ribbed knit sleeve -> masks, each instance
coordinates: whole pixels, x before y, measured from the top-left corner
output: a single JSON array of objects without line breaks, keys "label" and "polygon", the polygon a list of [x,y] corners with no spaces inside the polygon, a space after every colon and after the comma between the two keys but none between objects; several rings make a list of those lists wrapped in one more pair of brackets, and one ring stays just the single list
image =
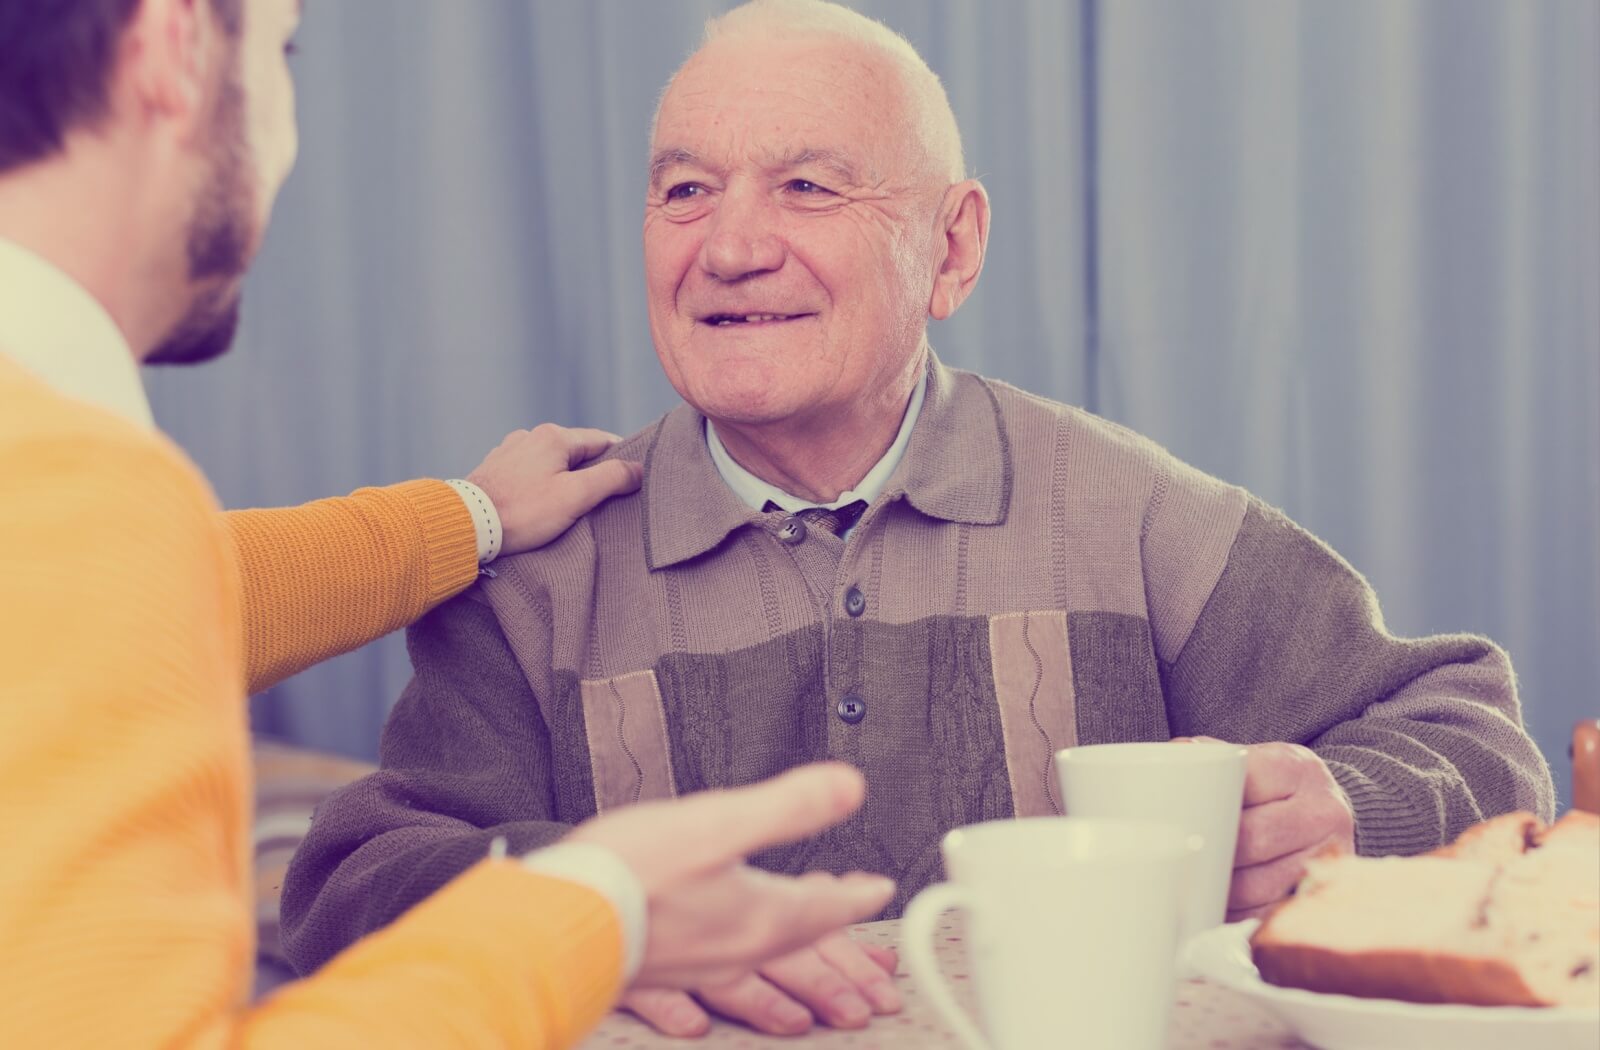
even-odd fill
[{"label": "ribbed knit sleeve", "polygon": [[232,511],[224,515],[241,571],[248,692],[257,693],[313,664],[358,647],[410,623],[472,582],[478,568],[473,520],[458,494],[442,481],[420,480],[383,488],[360,489],[348,497],[322,500],[292,508]]},{"label": "ribbed knit sleeve", "polygon": [[1510,663],[1504,652],[1486,639],[1463,634],[1404,639],[1388,632],[1372,589],[1343,559],[1273,508],[1251,499],[1223,572],[1176,661],[1163,669],[1172,729],[1178,735],[1204,733],[1247,744],[1271,740],[1304,741],[1321,757],[1349,797],[1354,809],[1356,848],[1365,855],[1420,853],[1451,841],[1467,826],[1499,814],[1526,808],[1545,820],[1553,818],[1554,795],[1549,766],[1524,728]]},{"label": "ribbed knit sleeve", "polygon": [[216,503],[196,470],[166,441],[18,380],[0,366],[0,587],[0,827],[5,829],[5,862],[0,864],[0,1046],[524,1046],[542,1050],[573,1045],[599,1017],[621,985],[622,931],[614,911],[599,893],[504,862],[480,862],[383,932],[340,955],[319,975],[283,989],[260,1006],[249,1003],[254,949],[250,900],[249,765],[237,574]]}]

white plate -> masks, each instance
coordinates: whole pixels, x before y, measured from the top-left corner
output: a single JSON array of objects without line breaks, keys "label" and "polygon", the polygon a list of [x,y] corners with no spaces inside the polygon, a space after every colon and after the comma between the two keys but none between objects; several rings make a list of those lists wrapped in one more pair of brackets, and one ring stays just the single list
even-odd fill
[{"label": "white plate", "polygon": [[1185,948],[1185,962],[1193,973],[1247,996],[1283,1020],[1305,1042],[1323,1050],[1597,1050],[1600,1046],[1600,1010],[1573,1008],[1532,1008],[1418,1004],[1382,999],[1368,999],[1273,986],[1263,981],[1253,962],[1248,941],[1258,922],[1254,920],[1214,928],[1194,937]]}]

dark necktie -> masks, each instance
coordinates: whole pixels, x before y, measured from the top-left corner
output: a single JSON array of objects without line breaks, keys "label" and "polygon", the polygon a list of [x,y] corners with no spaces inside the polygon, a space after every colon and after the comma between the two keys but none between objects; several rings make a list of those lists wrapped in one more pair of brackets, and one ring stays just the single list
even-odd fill
[{"label": "dark necktie", "polygon": [[[866,500],[858,500],[834,509],[819,507],[809,507],[795,513],[809,527],[821,528],[836,536],[840,535],[847,531],[857,522],[869,505]],[[763,513],[786,512],[785,508],[772,501],[768,500],[762,508]]]}]

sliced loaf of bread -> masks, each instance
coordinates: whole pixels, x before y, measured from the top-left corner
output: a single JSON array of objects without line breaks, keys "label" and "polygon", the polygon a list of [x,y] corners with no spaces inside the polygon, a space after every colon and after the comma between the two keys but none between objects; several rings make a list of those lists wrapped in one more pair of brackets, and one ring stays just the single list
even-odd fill
[{"label": "sliced loaf of bread", "polygon": [[1327,857],[1311,861],[1294,895],[1268,914],[1252,938],[1253,956],[1264,979],[1279,986],[1417,1002],[1486,1005],[1600,1007],[1600,817],[1574,812],[1546,830],[1529,814],[1510,814],[1475,826],[1449,846],[1428,855],[1405,858]]}]

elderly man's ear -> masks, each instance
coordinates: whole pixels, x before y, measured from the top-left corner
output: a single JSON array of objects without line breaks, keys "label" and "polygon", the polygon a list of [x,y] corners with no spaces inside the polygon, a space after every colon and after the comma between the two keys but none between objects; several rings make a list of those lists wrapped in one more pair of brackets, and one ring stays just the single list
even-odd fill
[{"label": "elderly man's ear", "polygon": [[953,315],[975,286],[982,268],[989,230],[989,204],[986,190],[975,178],[956,183],[947,191],[938,216],[935,236],[942,239],[942,245],[936,245],[936,253],[942,248],[942,258],[936,254],[936,266],[928,312],[935,320],[944,320]]}]

